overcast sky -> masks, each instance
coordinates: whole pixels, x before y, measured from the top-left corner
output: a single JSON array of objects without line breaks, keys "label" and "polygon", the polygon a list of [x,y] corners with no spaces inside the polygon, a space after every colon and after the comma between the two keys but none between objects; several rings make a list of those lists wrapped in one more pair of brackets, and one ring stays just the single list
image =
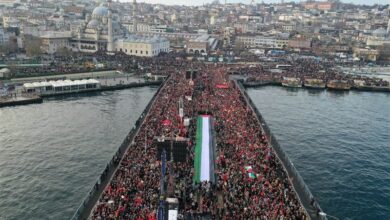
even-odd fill
[{"label": "overcast sky", "polygon": [[[201,5],[204,3],[209,3],[213,1],[214,0],[137,0],[137,2],[158,3],[170,4],[170,5],[174,4],[179,5]],[[342,2],[346,2],[350,3],[352,2],[356,4],[370,4],[368,5],[377,4],[390,4],[390,0],[341,0]],[[227,0],[228,3],[235,3],[240,2],[249,4],[252,0]],[[265,3],[274,3],[281,2],[281,0],[264,0]],[[122,2],[132,2],[132,0],[119,0]],[[261,0],[255,0],[256,3],[260,3],[263,1]],[[224,0],[218,0],[223,4]],[[291,1],[289,0],[285,0],[285,2]],[[296,2],[300,2],[299,0],[295,0]]]}]

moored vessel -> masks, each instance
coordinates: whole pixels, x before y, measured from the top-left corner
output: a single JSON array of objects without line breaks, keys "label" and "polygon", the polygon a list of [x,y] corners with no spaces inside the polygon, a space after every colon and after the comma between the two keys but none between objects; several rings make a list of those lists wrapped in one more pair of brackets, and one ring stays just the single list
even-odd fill
[{"label": "moored vessel", "polygon": [[349,81],[343,80],[331,80],[326,84],[328,85],[326,85],[328,89],[333,90],[349,90],[351,89],[351,85],[347,82]]},{"label": "moored vessel", "polygon": [[300,88],[302,87],[302,83],[300,79],[299,78],[289,77],[283,77],[282,84],[282,86],[293,88]]},{"label": "moored vessel", "polygon": [[321,79],[305,79],[304,83],[304,87],[310,89],[325,89],[326,85],[324,81]]}]

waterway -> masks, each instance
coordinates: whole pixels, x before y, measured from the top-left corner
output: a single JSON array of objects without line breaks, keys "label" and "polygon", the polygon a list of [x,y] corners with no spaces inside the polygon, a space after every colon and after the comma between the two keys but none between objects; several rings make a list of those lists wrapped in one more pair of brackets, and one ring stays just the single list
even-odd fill
[{"label": "waterway", "polygon": [[250,96],[266,120],[269,126],[281,145],[285,150],[325,212],[341,219],[368,220],[389,219],[390,213],[390,94],[384,93],[354,92],[313,91],[302,89],[290,89],[279,87],[264,87],[247,90]]},{"label": "waterway", "polygon": [[[58,97],[47,99],[41,104],[4,108],[0,109],[0,220],[33,219],[69,219],[106,165],[155,92],[157,88],[136,88],[127,90]],[[390,94],[385,93],[312,91],[302,89],[294,90],[278,87],[264,87],[248,90],[250,95],[264,116],[280,143],[287,152],[325,212],[343,219],[387,219],[390,215]]]},{"label": "waterway", "polygon": [[158,88],[135,88],[126,90],[74,95],[45,99],[43,104],[38,104],[5,108],[0,108],[0,220],[39,219],[60,219],[69,220],[83,199],[120,145],[123,139],[127,134]]}]

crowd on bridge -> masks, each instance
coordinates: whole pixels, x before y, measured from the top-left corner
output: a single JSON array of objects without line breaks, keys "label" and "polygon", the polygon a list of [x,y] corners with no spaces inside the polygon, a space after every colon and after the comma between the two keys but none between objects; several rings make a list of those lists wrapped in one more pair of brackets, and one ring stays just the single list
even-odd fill
[{"label": "crowd on bridge", "polygon": [[[160,91],[129,149],[124,156],[110,183],[105,189],[91,215],[93,219],[156,219],[161,196],[175,197],[179,199],[179,217],[188,219],[197,216],[205,216],[215,219],[248,219],[252,218],[265,219],[306,219],[306,214],[299,202],[286,174],[261,130],[256,118],[240,92],[234,83],[228,79],[227,68],[216,64],[208,65],[194,62],[190,63],[183,59],[172,57],[166,57],[162,59],[141,59],[136,62],[141,66],[147,66],[151,69],[156,68],[170,76]],[[205,112],[211,114],[215,120],[216,148],[216,182],[204,182],[194,185],[193,180],[194,171],[195,119],[199,112]],[[162,137],[174,137],[181,136],[189,138],[188,145],[188,156],[186,162],[167,162],[167,177],[161,177],[161,161],[157,153],[157,148],[155,142],[157,136]],[[183,118],[179,117],[178,102],[183,99],[184,109],[184,118],[192,118],[190,126],[183,126]],[[198,70],[190,80],[186,75],[185,71],[192,68]],[[162,179],[167,186],[167,190],[162,196],[160,189]],[[128,59],[121,66],[132,65],[132,60]]]},{"label": "crowd on bridge", "polygon": [[186,135],[185,129],[179,126],[180,122],[178,116],[177,103],[180,98],[189,92],[190,87],[184,86],[184,79],[181,75],[176,73],[176,69],[182,68],[183,62],[169,62],[170,65],[161,65],[163,72],[170,75],[170,79],[166,82],[158,95],[133,142],[126,153],[120,164],[118,169],[109,185],[106,188],[92,214],[92,219],[156,219],[156,212],[158,207],[160,196],[161,162],[157,156],[157,150],[153,143],[156,136],[164,136],[169,137],[171,132],[177,134],[182,133]]},{"label": "crowd on bridge", "polygon": [[201,85],[200,91],[195,91],[193,101],[197,112],[210,112],[215,120],[215,128],[217,146],[216,171],[217,179],[216,183],[204,182],[186,191],[192,199],[184,211],[183,216],[208,216],[214,219],[272,219],[276,218],[283,219],[305,219],[306,215],[296,196],[279,160],[275,157],[274,153],[261,129],[253,112],[234,83],[228,80],[227,69],[222,67],[208,67],[202,72],[202,76],[197,79]]}]

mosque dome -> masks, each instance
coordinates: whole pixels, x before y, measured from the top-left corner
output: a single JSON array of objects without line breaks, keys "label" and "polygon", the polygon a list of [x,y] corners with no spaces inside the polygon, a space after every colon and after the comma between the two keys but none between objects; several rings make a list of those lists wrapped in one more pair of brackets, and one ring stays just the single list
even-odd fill
[{"label": "mosque dome", "polygon": [[11,72],[10,69],[6,68],[2,68],[0,71],[0,73],[5,74],[9,74]]},{"label": "mosque dome", "polygon": [[95,28],[99,26],[100,24],[100,22],[98,20],[94,19],[93,19],[89,21],[87,25],[87,28]]},{"label": "mosque dome", "polygon": [[107,16],[109,11],[105,4],[103,3],[101,4],[93,10],[92,17],[94,18],[98,18],[102,17]]},{"label": "mosque dome", "polygon": [[383,37],[387,35],[387,31],[383,28],[378,28],[380,29],[377,29],[373,31],[373,35],[377,37]]}]

